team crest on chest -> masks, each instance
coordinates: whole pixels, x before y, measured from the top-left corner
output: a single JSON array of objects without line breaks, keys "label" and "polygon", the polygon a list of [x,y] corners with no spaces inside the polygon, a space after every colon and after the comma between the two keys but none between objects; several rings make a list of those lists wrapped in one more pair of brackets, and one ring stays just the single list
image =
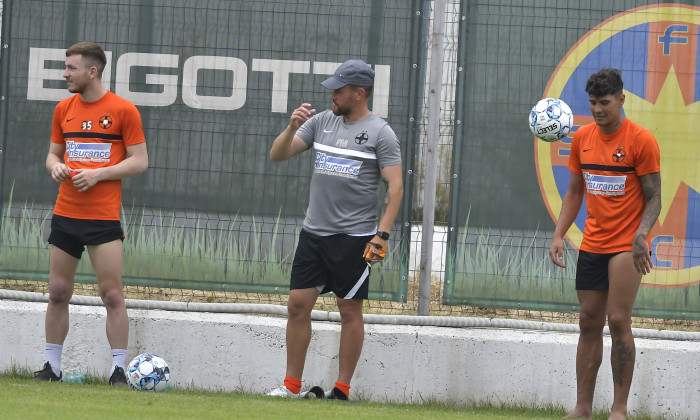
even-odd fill
[{"label": "team crest on chest", "polygon": [[366,131],[364,131],[360,133],[355,137],[355,142],[359,145],[361,145],[367,142],[369,138],[369,137]]},{"label": "team crest on chest", "polygon": [[113,123],[113,121],[110,115],[106,114],[100,118],[99,122],[99,126],[104,129],[107,129],[111,127]]},{"label": "team crest on chest", "polygon": [[626,154],[623,148],[623,146],[619,146],[613,154],[612,157],[614,162],[619,163],[625,160]]}]

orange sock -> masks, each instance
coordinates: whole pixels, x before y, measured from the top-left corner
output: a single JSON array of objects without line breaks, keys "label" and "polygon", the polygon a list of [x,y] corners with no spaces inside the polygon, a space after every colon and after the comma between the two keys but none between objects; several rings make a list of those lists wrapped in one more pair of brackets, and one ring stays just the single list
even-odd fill
[{"label": "orange sock", "polygon": [[302,381],[296,378],[286,376],[284,380],[284,386],[290,391],[295,394],[299,394],[301,388],[302,382]]},{"label": "orange sock", "polygon": [[349,396],[349,392],[351,387],[349,384],[341,383],[343,382],[336,381],[335,383],[335,387],[339,388],[346,396]]}]

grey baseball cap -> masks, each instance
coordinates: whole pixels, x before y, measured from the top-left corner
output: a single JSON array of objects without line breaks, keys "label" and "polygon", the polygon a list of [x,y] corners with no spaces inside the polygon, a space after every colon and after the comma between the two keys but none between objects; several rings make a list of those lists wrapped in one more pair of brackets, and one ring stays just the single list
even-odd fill
[{"label": "grey baseball cap", "polygon": [[364,86],[373,86],[375,72],[368,64],[361,60],[348,60],[339,66],[338,68],[332,76],[321,83],[325,88],[333,90],[339,89],[347,85]]}]

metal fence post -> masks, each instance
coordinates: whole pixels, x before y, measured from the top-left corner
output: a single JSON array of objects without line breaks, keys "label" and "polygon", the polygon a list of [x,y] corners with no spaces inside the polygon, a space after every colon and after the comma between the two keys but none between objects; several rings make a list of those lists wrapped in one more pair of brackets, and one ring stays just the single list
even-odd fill
[{"label": "metal fence post", "polygon": [[418,315],[428,315],[430,307],[431,269],[436,197],[438,157],[437,150],[439,140],[441,91],[443,61],[444,51],[443,47],[445,15],[445,0],[435,0],[433,7],[433,18],[432,31],[428,102],[428,118],[424,189],[423,212],[423,222],[421,246],[419,283]]},{"label": "metal fence post", "polygon": [[12,0],[3,0],[1,9],[3,14],[0,18],[2,21],[2,30],[0,42],[0,211],[2,211],[4,205],[5,177],[4,162],[6,155],[8,123],[9,97],[10,61],[10,47],[11,19],[5,19],[10,13],[12,6]]}]

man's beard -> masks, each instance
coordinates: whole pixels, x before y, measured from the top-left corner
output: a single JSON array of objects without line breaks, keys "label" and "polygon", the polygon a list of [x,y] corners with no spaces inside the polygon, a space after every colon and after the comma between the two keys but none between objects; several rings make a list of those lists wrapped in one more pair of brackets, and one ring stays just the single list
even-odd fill
[{"label": "man's beard", "polygon": [[84,89],[85,86],[77,83],[73,83],[72,85],[68,86],[67,90],[71,93],[82,93]]},{"label": "man's beard", "polygon": [[350,114],[351,113],[351,109],[346,107],[341,107],[337,105],[334,105],[333,109],[333,113],[337,116],[346,116]]}]

